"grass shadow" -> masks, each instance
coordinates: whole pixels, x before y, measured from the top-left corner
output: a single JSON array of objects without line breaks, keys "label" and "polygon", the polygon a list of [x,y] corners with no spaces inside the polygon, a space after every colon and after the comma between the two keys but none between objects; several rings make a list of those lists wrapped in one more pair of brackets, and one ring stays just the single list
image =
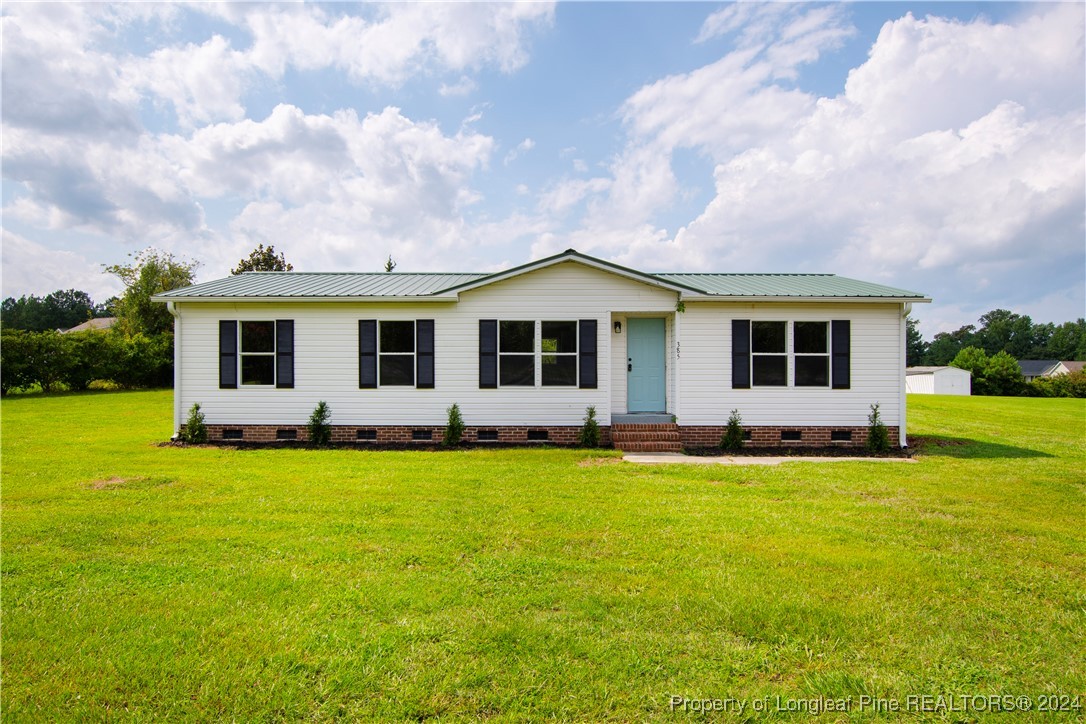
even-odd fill
[{"label": "grass shadow", "polygon": [[934,435],[909,437],[908,443],[911,450],[916,454],[935,457],[970,458],[990,459],[1001,458],[1052,458],[1057,456],[1042,451],[993,442],[945,436]]}]

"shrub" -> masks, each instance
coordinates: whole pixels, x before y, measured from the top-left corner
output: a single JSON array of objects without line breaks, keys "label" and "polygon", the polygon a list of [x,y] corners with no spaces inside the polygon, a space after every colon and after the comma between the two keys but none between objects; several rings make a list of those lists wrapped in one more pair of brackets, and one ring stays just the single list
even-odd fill
[{"label": "shrub", "polygon": [[179,436],[181,440],[187,443],[198,444],[206,443],[208,439],[208,431],[205,422],[205,417],[201,410],[199,403],[194,403],[190,409],[188,418],[186,422],[181,428]]},{"label": "shrub", "polygon": [[988,357],[983,349],[973,346],[968,346],[961,350],[948,365],[969,371],[971,375],[971,392],[975,395],[982,395],[989,394],[985,375],[988,364]]},{"label": "shrub", "polygon": [[463,434],[465,425],[458,404],[455,403],[447,409],[448,418],[443,437],[443,445],[449,447],[453,447],[460,444]]},{"label": "shrub", "polygon": [[882,421],[879,409],[879,403],[871,404],[871,412],[868,417],[869,424],[867,442],[867,449],[876,453],[883,453],[889,451],[890,445],[888,430]]},{"label": "shrub", "polygon": [[315,445],[323,446],[331,443],[330,408],[324,400],[318,402],[307,424],[307,429],[310,443]]},{"label": "shrub", "polygon": [[579,437],[579,444],[583,447],[594,448],[599,446],[600,436],[600,429],[596,417],[596,411],[595,407],[590,405],[586,409],[586,413]]},{"label": "shrub", "polygon": [[727,426],[721,441],[720,446],[723,450],[733,451],[742,449],[744,444],[744,436],[742,426],[742,419],[737,409],[733,409],[728,419]]},{"label": "shrub", "polygon": [[1019,363],[1009,354],[1005,351],[1001,351],[988,358],[984,373],[987,394],[994,395],[1014,396],[1022,393],[1024,380]]},{"label": "shrub", "polygon": [[1024,391],[1028,396],[1039,397],[1061,397],[1086,398],[1086,370],[1081,370],[1052,377],[1039,377],[1025,384]]}]

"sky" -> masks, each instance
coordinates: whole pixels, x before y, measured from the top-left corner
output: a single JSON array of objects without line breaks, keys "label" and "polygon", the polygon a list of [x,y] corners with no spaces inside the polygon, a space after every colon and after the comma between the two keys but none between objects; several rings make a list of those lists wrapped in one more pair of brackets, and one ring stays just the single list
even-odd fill
[{"label": "sky", "polygon": [[935,300],[914,310],[925,336],[957,328],[998,307],[1058,323],[1086,314],[1086,3],[656,3],[136,4],[2,3],[2,295],[7,297],[76,287],[101,302],[122,288],[103,268],[151,246],[200,263],[198,281],[221,278],[258,244],[273,245],[300,271],[379,271],[390,254],[401,271],[494,271],[571,249],[649,272],[828,272],[921,292]]}]

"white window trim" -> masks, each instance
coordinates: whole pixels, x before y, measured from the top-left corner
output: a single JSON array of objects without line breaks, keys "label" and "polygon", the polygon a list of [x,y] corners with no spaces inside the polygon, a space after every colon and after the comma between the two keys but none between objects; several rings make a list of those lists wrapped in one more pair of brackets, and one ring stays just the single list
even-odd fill
[{"label": "white window trim", "polygon": [[[377,322],[377,340],[376,349],[377,365],[376,372],[378,389],[383,387],[394,388],[417,388],[418,382],[417,355],[418,340],[417,335],[417,319],[392,319],[384,320],[380,318]],[[381,348],[381,327],[385,322],[400,323],[410,323],[412,327],[411,339],[413,344],[411,353],[403,352],[383,352]],[[407,356],[411,355],[412,384],[390,384],[386,385],[381,382],[382,377],[381,372],[384,355],[399,356]]]},{"label": "white window trim", "polygon": [[[579,358],[581,345],[580,334],[580,325],[578,319],[498,319],[497,324],[497,337],[496,341],[497,357],[497,366],[496,375],[498,388],[520,389],[527,388],[537,388],[574,389],[579,388],[580,379]],[[533,385],[503,385],[501,381],[501,364],[503,356],[514,356],[528,357],[530,353],[516,352],[501,352],[501,326],[503,322],[531,322],[533,326],[533,350],[531,354],[533,361]],[[552,322],[573,323],[576,336],[576,348],[574,352],[542,352],[542,326],[544,322]],[[575,379],[572,384],[552,385],[543,385],[542,379],[543,373],[542,358],[544,354],[550,355],[571,357],[575,358]]]},{"label": "white window trim", "polygon": [[[832,326],[829,320],[782,320],[751,320],[750,335],[750,384],[752,389],[832,389]],[[826,353],[799,353],[795,351],[795,325],[798,321],[824,324],[826,333]],[[755,323],[785,323],[785,353],[754,352],[754,327]],[[782,385],[772,385],[756,384],[754,376],[754,361],[756,356],[769,357],[786,357],[786,383]],[[823,385],[796,385],[795,360],[801,357],[820,357],[825,359],[827,366],[827,383]]]},{"label": "white window trim", "polygon": [[[792,357],[790,367],[791,377],[789,386],[807,389],[830,389],[832,385],[832,361],[831,357],[832,345],[832,334],[830,322],[821,320],[793,320],[790,324],[792,332],[790,339],[792,351]],[[803,353],[795,352],[795,326],[796,322],[823,324],[825,329],[825,353]],[[824,358],[826,362],[826,385],[804,385],[796,384],[796,359],[802,357]]]},{"label": "white window trim", "polygon": [[[519,319],[498,319],[497,324],[496,349],[497,359],[496,380],[498,388],[506,387],[511,389],[533,387],[539,387],[541,373],[538,358],[538,343],[540,328],[539,320]],[[522,352],[501,352],[502,324],[507,322],[533,323],[532,348],[532,353]],[[529,357],[533,358],[533,385],[502,384],[502,361],[502,357]]]},{"label": "white window trim", "polygon": [[[579,320],[556,319],[539,320],[539,386],[553,388],[579,388],[579,369],[578,360],[580,352],[580,327]],[[542,347],[542,323],[557,323],[574,324],[575,348],[573,352],[543,352]],[[574,357],[574,381],[569,384],[557,384],[543,385],[543,365],[542,358],[544,354],[559,357]]]},{"label": "white window trim", "polygon": [[[768,389],[784,389],[792,386],[791,369],[791,362],[792,358],[791,351],[792,330],[790,321],[775,319],[773,320],[751,320],[749,332],[750,366],[750,382],[751,388]],[[759,323],[785,324],[785,352],[754,352],[754,325]],[[784,357],[786,362],[785,377],[785,385],[767,385],[755,383],[754,367],[755,357]]]},{"label": "white window trim", "polygon": [[[275,388],[278,377],[278,348],[277,329],[275,320],[259,319],[238,319],[237,324],[237,384],[236,389],[258,389]],[[243,333],[242,325],[249,323],[268,323],[272,325],[272,352],[244,352]],[[252,383],[246,384],[243,379],[243,357],[259,357],[272,357],[272,381],[266,384],[262,383]]]}]

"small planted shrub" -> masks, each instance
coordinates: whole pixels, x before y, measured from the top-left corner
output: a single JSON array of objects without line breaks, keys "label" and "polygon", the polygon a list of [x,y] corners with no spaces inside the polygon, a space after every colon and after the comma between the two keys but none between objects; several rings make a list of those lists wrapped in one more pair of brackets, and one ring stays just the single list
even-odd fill
[{"label": "small planted shrub", "polygon": [[201,410],[199,403],[194,403],[189,411],[188,417],[186,422],[180,431],[180,439],[184,442],[192,444],[202,444],[207,442],[208,438],[208,431],[205,422],[205,417]]},{"label": "small planted shrub", "polygon": [[594,448],[599,446],[600,436],[600,429],[596,417],[596,410],[594,406],[588,406],[586,409],[586,414],[583,425],[580,432],[579,443],[582,447]]},{"label": "small planted shrub", "polygon": [[307,429],[310,443],[319,446],[324,446],[331,443],[330,409],[325,401],[319,401],[316,407],[311,415],[307,424]]},{"label": "small planted shrub", "polygon": [[744,436],[742,426],[742,419],[737,409],[733,409],[729,416],[726,429],[722,437],[720,446],[723,450],[730,451],[734,451],[742,449],[744,444]]},{"label": "small planted shrub", "polygon": [[461,412],[457,402],[446,409],[448,417],[443,438],[443,445],[447,447],[454,447],[460,444],[464,431],[465,426]]},{"label": "small planted shrub", "polygon": [[876,453],[884,453],[890,450],[890,444],[888,430],[882,421],[879,409],[879,403],[871,404],[871,412],[868,417],[869,424],[867,442],[867,449]]}]

